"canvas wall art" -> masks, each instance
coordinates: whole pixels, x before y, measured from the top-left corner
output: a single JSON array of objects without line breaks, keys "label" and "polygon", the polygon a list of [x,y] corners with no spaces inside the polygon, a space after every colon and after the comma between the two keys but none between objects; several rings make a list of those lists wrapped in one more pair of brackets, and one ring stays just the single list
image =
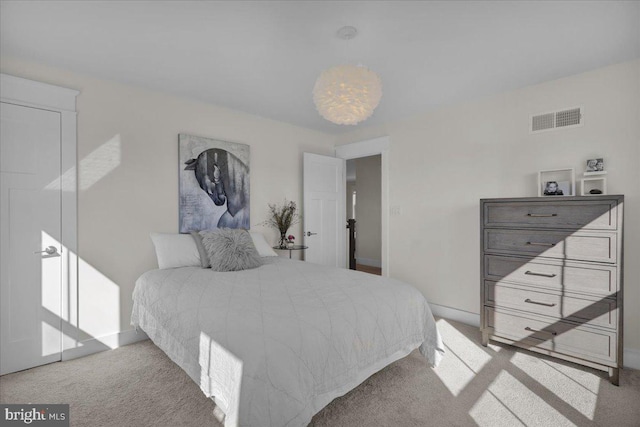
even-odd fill
[{"label": "canvas wall art", "polygon": [[219,228],[250,228],[250,169],[249,165],[250,149],[248,145],[217,140],[209,138],[179,134],[179,217],[181,233]]}]

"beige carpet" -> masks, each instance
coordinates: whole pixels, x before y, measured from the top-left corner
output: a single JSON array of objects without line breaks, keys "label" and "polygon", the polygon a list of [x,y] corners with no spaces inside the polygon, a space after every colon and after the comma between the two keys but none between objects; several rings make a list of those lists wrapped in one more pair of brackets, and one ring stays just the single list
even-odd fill
[{"label": "beige carpet", "polygon": [[[498,345],[480,346],[478,329],[441,318],[438,323],[449,352],[436,370],[429,368],[422,357],[416,352],[375,374],[350,393],[335,400],[314,417],[311,426],[510,426],[640,426],[640,371],[622,370],[619,388],[609,384],[604,373]],[[0,402],[5,403],[71,403],[71,426],[220,426],[214,415],[214,405],[201,392],[196,384],[149,341],[71,361],[44,366],[0,378]]]}]

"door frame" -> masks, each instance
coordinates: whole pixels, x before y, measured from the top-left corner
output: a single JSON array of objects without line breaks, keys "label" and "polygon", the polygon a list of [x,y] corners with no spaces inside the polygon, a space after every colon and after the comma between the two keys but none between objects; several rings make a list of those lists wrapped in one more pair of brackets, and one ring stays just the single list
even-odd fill
[{"label": "door frame", "polygon": [[0,102],[51,111],[59,113],[61,122],[61,174],[57,181],[61,191],[61,233],[62,279],[61,312],[63,316],[61,323],[62,344],[61,353],[62,360],[66,360],[65,351],[76,346],[78,338],[78,273],[77,240],[77,128],[76,98],[80,92],[72,89],[52,85],[2,73],[0,73]]},{"label": "door frame", "polygon": [[[381,262],[382,275],[389,277],[390,273],[389,262],[389,158],[391,141],[389,135],[377,138],[365,140],[338,146],[335,147],[335,156],[342,159],[347,160],[377,155],[381,155]],[[345,243],[344,253],[346,253],[346,238]]]}]

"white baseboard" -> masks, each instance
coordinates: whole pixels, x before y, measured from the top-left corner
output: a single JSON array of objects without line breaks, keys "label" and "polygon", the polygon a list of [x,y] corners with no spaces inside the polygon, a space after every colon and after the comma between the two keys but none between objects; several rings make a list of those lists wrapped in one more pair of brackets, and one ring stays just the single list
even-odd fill
[{"label": "white baseboard", "polygon": [[441,317],[448,319],[454,320],[471,326],[480,327],[480,318],[479,314],[477,314],[437,304],[429,303],[432,312],[434,316]]},{"label": "white baseboard", "polygon": [[[431,303],[429,303],[432,312],[435,316],[453,320],[472,326],[479,327],[480,325],[480,318],[479,314],[472,313],[465,311],[449,307]],[[640,371],[640,349],[624,348],[623,355],[624,368],[639,369]]]},{"label": "white baseboard", "polygon": [[356,263],[362,265],[381,268],[382,266],[381,260],[379,260],[364,258],[356,257]]},{"label": "white baseboard", "polygon": [[126,330],[110,335],[86,340],[79,343],[77,347],[64,350],[62,354],[62,360],[64,361],[82,357],[99,352],[113,349],[140,341],[148,339],[148,336],[141,330]]},{"label": "white baseboard", "polygon": [[627,368],[637,369],[640,370],[640,350],[631,348],[624,348],[623,355],[624,363],[624,367]]}]

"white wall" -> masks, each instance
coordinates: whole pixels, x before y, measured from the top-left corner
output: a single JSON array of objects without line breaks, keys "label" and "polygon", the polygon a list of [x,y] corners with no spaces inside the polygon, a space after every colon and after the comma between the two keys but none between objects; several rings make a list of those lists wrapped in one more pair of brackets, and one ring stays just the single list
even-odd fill
[{"label": "white wall", "polygon": [[356,173],[356,232],[356,259],[359,264],[369,265],[379,267],[381,266],[381,156],[377,155],[355,159]]},{"label": "white wall", "polygon": [[[24,61],[2,57],[0,72],[80,90],[77,100],[78,122],[79,194],[79,326],[85,338],[102,337],[130,329],[131,297],[135,281],[140,274],[157,266],[149,232],[178,232],[178,133],[187,133],[251,145],[251,226],[265,220],[268,202],[281,202],[285,197],[302,205],[302,151],[331,155],[333,151],[333,138],[321,133],[219,107],[107,81],[92,78]],[[267,230],[267,237],[275,244],[278,232]],[[299,225],[291,232],[297,236],[302,235]]]},{"label": "white wall", "polygon": [[[479,314],[479,198],[537,196],[536,174],[539,170],[572,167],[581,172],[588,158],[604,157],[608,174],[608,193],[625,195],[625,333],[625,347],[640,350],[640,226],[640,61],[632,61],[498,95],[443,108],[408,119],[376,127],[364,127],[338,138],[340,144],[388,135],[391,141],[390,158],[389,205],[400,207],[400,216],[390,216],[390,270],[393,276],[411,283],[422,291],[430,302]],[[575,106],[584,106],[584,126],[534,135],[528,133],[528,122],[530,114]]]}]

